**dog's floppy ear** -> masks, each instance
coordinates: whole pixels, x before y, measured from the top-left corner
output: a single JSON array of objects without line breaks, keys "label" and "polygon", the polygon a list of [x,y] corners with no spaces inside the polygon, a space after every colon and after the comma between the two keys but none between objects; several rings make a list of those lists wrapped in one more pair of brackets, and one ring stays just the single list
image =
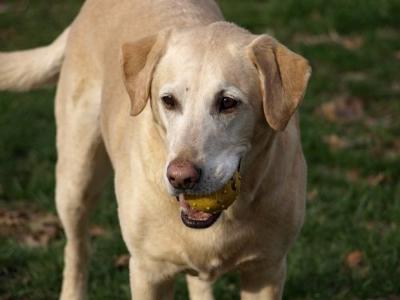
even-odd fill
[{"label": "dog's floppy ear", "polygon": [[135,116],[139,114],[144,108],[150,95],[151,85],[153,74],[157,64],[164,53],[167,39],[169,35],[169,32],[164,32],[159,34],[146,37],[132,43],[127,43],[122,46],[122,56],[121,60],[123,80],[131,101],[131,115]]},{"label": "dog's floppy ear", "polygon": [[265,117],[269,125],[275,130],[283,130],[286,126],[292,115],[303,98],[311,72],[311,69],[306,59],[299,55],[291,51],[269,36],[265,35],[261,35],[254,40],[249,46],[249,54],[259,73],[263,103],[263,108]]}]

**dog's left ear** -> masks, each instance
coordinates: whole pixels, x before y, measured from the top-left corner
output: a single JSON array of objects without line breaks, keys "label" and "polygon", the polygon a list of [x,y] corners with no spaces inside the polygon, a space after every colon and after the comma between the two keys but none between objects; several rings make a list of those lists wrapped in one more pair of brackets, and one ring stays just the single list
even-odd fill
[{"label": "dog's left ear", "polygon": [[254,40],[249,46],[249,54],[259,73],[263,103],[263,108],[265,117],[269,125],[275,130],[283,130],[303,98],[311,72],[311,68],[308,63],[308,61],[301,56],[291,51],[268,35],[261,35]]},{"label": "dog's left ear", "polygon": [[129,95],[131,102],[131,115],[136,116],[145,108],[147,101],[150,96],[152,79],[155,68],[165,51],[166,43],[169,36],[169,31],[146,37],[132,43],[127,43],[122,46],[122,55],[121,59],[122,71],[122,75],[126,89]]}]

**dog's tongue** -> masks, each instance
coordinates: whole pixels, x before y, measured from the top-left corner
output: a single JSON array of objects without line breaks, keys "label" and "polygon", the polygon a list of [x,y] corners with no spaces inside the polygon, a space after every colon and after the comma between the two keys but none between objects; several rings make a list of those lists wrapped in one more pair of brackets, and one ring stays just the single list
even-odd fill
[{"label": "dog's tongue", "polygon": [[191,208],[187,202],[186,201],[183,193],[180,193],[178,199],[179,197],[179,200],[180,206],[183,211],[190,219],[195,220],[205,220],[209,219],[212,215],[211,213],[204,212]]}]

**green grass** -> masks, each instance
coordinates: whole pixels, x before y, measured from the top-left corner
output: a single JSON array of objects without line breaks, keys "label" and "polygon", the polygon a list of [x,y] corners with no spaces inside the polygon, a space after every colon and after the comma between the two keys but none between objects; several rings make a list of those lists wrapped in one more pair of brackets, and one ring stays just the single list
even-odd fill
[{"label": "green grass", "polygon": [[[290,253],[285,299],[387,299],[400,293],[400,64],[400,2],[396,0],[303,0],[236,1],[222,0],[221,5],[227,18],[255,32],[272,34],[284,43],[309,59],[313,67],[313,74],[308,92],[301,109],[302,134],[304,149],[309,165],[309,198],[306,222],[299,239]],[[54,90],[42,90],[23,94],[0,93],[0,207],[7,210],[29,206],[42,211],[54,212],[54,168],[55,160],[53,102]],[[33,248],[17,241],[13,235],[0,236],[0,299],[57,299],[61,281],[63,238],[57,238],[46,247]],[[19,1],[9,2],[7,10],[0,13],[0,50],[22,49],[42,45],[52,41],[74,17],[80,8],[81,1]],[[91,299],[129,299],[128,270],[114,266],[114,258],[127,252],[120,236],[116,215],[115,201],[110,185],[94,217],[94,223],[101,225],[109,234],[93,238],[90,289]],[[321,104],[344,95],[360,98],[364,108],[363,116],[355,122],[331,122],[315,112]],[[215,284],[216,299],[238,299],[238,278],[229,274]],[[323,141],[331,133],[351,141],[348,146],[341,149],[334,149]],[[356,250],[362,251],[363,257],[359,265],[351,268],[346,265],[346,256]],[[182,277],[176,283],[177,299],[187,299],[187,291]],[[377,183],[372,181],[379,174],[383,179]],[[337,33],[339,40],[331,39]],[[349,172],[357,175],[350,178]]]}]

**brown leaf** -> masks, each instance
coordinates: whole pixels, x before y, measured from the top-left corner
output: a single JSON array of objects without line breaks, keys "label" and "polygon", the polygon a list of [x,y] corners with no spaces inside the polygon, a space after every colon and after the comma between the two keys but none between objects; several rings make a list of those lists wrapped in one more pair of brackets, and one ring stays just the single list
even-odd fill
[{"label": "brown leaf", "polygon": [[347,72],[342,74],[342,78],[346,81],[353,81],[357,82],[364,81],[368,78],[368,74],[364,72],[357,71],[353,71],[351,72]]},{"label": "brown leaf", "polygon": [[385,174],[381,173],[379,173],[377,174],[368,176],[367,181],[368,185],[372,187],[376,187],[377,186],[385,180],[386,178]]},{"label": "brown leaf", "polygon": [[400,60],[400,49],[398,52],[397,50],[394,54],[395,59]]},{"label": "brown leaf", "polygon": [[293,38],[294,43],[299,43],[312,46],[313,45],[318,45],[332,42],[332,41],[329,36],[330,35],[322,34],[318,35],[302,34],[295,34]]},{"label": "brown leaf", "polygon": [[346,177],[349,182],[353,183],[357,182],[360,178],[360,173],[358,169],[351,169],[346,172]]},{"label": "brown leaf", "polygon": [[[396,81],[394,81],[393,83],[392,81],[391,87],[390,85],[392,91],[396,92],[400,92],[400,83]],[[400,61],[400,58],[399,59]]]},{"label": "brown leaf", "polygon": [[310,202],[315,200],[319,193],[317,189],[315,188],[307,192],[307,200]]},{"label": "brown leaf", "polygon": [[328,120],[332,122],[348,123],[360,120],[364,115],[363,101],[360,98],[354,97],[341,96],[331,101],[324,103],[317,108],[316,112]]},{"label": "brown leaf", "polygon": [[331,150],[340,150],[348,148],[350,146],[350,142],[345,138],[343,137],[339,137],[339,136],[335,134],[331,134],[323,137],[323,141],[329,146]]},{"label": "brown leaf", "polygon": [[365,300],[400,300],[400,297],[392,294],[393,295],[385,296],[384,295],[372,298],[368,298]]},{"label": "brown leaf", "polygon": [[398,30],[395,28],[388,27],[384,26],[386,27],[376,28],[376,35],[379,39],[386,40],[398,40]]},{"label": "brown leaf", "polygon": [[101,237],[107,235],[108,233],[104,228],[98,225],[93,225],[89,230],[89,235],[92,237]]},{"label": "brown leaf", "polygon": [[122,255],[121,255],[115,258],[114,262],[114,266],[118,268],[128,267],[127,266],[129,265],[130,255],[126,254]]},{"label": "brown leaf", "polygon": [[363,37],[359,36],[353,36],[351,37],[341,37],[338,41],[338,43],[342,45],[345,48],[349,50],[356,50],[362,47],[364,43],[364,41]]},{"label": "brown leaf", "polygon": [[0,225],[13,227],[14,226],[19,226],[22,224],[27,222],[28,218],[27,212],[21,211],[8,210],[4,208],[0,208]]},{"label": "brown leaf", "polygon": [[351,252],[346,255],[345,262],[346,266],[352,269],[356,268],[360,266],[364,258],[364,254],[363,252],[359,250],[356,250]]},{"label": "brown leaf", "polygon": [[28,246],[34,247],[43,246],[47,246],[52,241],[58,237],[61,230],[61,225],[58,219],[54,214],[46,212],[40,212],[31,208],[25,208],[13,209],[0,209],[0,236],[4,236],[12,238]]},{"label": "brown leaf", "polygon": [[28,245],[35,246],[46,246],[53,240],[58,236],[61,231],[61,225],[56,215],[49,213],[44,214],[38,214],[32,215],[29,225],[30,231],[26,233],[25,240]]},{"label": "brown leaf", "polygon": [[5,13],[9,11],[9,5],[5,3],[0,2],[0,14],[3,13]]},{"label": "brown leaf", "polygon": [[326,44],[331,43],[340,45],[345,48],[349,50],[355,50],[360,48],[364,45],[364,40],[362,36],[358,35],[348,36],[344,36],[340,35],[335,31],[331,31],[326,34],[313,35],[305,34],[296,34],[292,40],[296,43],[300,43],[308,45],[315,45]]},{"label": "brown leaf", "polygon": [[396,138],[398,139],[394,139],[391,141],[391,145],[389,147],[385,148],[385,156],[388,158],[393,158],[391,159],[399,158],[400,156],[400,138]]}]

